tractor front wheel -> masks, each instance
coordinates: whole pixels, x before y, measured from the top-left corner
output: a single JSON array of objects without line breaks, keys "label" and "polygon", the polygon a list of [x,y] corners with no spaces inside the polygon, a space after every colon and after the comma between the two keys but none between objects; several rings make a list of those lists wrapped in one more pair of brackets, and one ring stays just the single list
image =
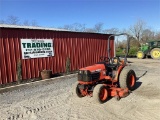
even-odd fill
[{"label": "tractor front wheel", "polygon": [[119,86],[122,88],[128,88],[130,90],[134,90],[135,89],[136,81],[136,75],[134,71],[133,70],[126,67],[124,68],[123,69],[120,74],[119,79]]},{"label": "tractor front wheel", "polygon": [[160,59],[160,48],[155,48],[151,50],[151,57],[154,59]]},{"label": "tractor front wheel", "polygon": [[138,51],[137,54],[137,58],[140,59],[144,59],[145,58],[145,54],[141,51]]},{"label": "tractor front wheel", "polygon": [[106,88],[103,84],[99,84],[97,85],[96,85],[93,91],[93,97],[96,102],[103,103],[107,101],[108,96],[108,92]]},{"label": "tractor front wheel", "polygon": [[77,81],[73,86],[73,93],[74,95],[79,97],[80,98],[84,96],[82,95],[80,90],[78,86],[79,82]]}]

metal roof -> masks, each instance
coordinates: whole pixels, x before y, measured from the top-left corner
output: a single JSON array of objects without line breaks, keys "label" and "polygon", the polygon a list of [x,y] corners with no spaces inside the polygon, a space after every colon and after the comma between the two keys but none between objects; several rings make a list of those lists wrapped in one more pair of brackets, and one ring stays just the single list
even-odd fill
[{"label": "metal roof", "polygon": [[85,32],[77,31],[69,30],[65,29],[51,28],[44,27],[34,26],[30,26],[16,25],[4,24],[0,24],[0,28],[15,28],[26,29],[39,30],[44,30],[57,31],[61,31],[72,32],[81,33],[85,33],[98,34],[103,34],[105,33],[100,33],[90,32],[86,31],[88,32],[84,31]]},{"label": "metal roof", "polygon": [[16,28],[27,29],[40,30],[45,30],[58,31],[65,31],[74,32],[76,31],[72,31],[64,29],[50,28],[45,27],[33,26],[28,26],[14,25],[4,24],[0,24],[0,28]]}]

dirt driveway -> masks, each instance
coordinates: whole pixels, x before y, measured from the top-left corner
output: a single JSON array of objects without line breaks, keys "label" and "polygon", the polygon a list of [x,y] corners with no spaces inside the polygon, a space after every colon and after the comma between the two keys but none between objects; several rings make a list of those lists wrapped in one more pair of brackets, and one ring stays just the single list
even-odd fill
[{"label": "dirt driveway", "polygon": [[50,81],[48,82],[43,82],[40,84],[35,83],[31,85],[28,85],[24,87],[0,94],[0,120],[160,120],[160,60],[156,60],[148,59],[140,60],[131,58],[127,60],[131,62],[131,67],[135,70],[138,80],[137,79],[136,89],[128,97],[124,98],[119,101],[113,98],[106,102],[107,103],[101,104],[95,103],[93,99],[89,97],[79,98],[75,97],[72,93],[72,85],[76,80],[75,75],[68,77]]}]

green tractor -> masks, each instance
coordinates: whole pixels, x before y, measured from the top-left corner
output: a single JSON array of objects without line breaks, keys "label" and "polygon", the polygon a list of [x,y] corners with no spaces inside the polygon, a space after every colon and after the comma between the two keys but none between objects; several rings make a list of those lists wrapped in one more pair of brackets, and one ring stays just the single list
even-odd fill
[{"label": "green tractor", "polygon": [[148,42],[145,44],[141,45],[140,49],[137,53],[137,58],[140,59],[144,59],[145,57],[149,57],[150,56],[154,59],[160,59],[160,40],[158,41],[152,41]]}]

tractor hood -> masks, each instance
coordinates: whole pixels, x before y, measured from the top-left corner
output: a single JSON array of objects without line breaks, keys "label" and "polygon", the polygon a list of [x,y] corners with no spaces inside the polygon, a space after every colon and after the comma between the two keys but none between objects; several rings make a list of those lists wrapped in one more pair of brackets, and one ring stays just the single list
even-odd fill
[{"label": "tractor hood", "polygon": [[103,70],[105,70],[105,68],[104,64],[94,64],[94,65],[82,68],[79,70],[88,70],[92,73],[93,72],[97,72],[95,71],[99,72]]}]

